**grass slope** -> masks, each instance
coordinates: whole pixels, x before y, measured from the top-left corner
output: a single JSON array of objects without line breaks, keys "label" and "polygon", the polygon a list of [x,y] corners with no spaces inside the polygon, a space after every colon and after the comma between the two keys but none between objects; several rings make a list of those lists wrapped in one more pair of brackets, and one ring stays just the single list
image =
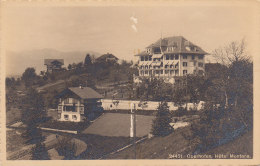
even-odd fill
[{"label": "grass slope", "polygon": [[[181,129],[177,129],[174,133],[164,137],[156,137],[147,140],[137,145],[137,159],[167,159],[171,155],[178,154],[182,154],[183,158],[187,158],[187,154],[193,154],[189,150],[188,145],[188,141],[184,139],[181,133],[189,131],[189,126]],[[202,154],[211,154],[214,158],[214,154],[224,154],[228,156],[231,154],[237,154],[248,155],[252,156],[253,152],[253,136],[252,131],[250,131],[239,137],[233,141],[223,145],[210,150]],[[118,153],[106,156],[106,159],[134,159],[134,148],[133,146],[129,148],[122,151]]]}]

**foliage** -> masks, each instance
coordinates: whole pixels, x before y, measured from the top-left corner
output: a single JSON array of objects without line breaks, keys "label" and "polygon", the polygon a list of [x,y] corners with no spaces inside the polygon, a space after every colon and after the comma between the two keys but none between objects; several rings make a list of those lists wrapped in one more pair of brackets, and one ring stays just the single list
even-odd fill
[{"label": "foliage", "polygon": [[171,127],[169,123],[171,122],[171,116],[169,111],[169,107],[167,103],[168,102],[161,102],[158,107],[157,110],[156,116],[154,120],[153,119],[152,130],[152,134],[156,136],[165,136],[173,132],[173,128]]},{"label": "foliage", "polygon": [[39,124],[43,119],[45,117],[44,104],[42,96],[34,89],[30,88],[32,89],[28,89],[28,91],[26,95],[23,99],[22,112],[22,119],[23,123],[27,125],[25,132],[23,134],[24,137],[27,138],[27,139],[29,143],[36,143],[42,141],[43,138],[41,134],[41,131],[37,128]]},{"label": "foliage", "polygon": [[75,143],[70,141],[71,138],[60,138],[62,139],[58,139],[58,146],[56,148],[59,154],[65,157],[65,159],[70,160],[70,159],[74,159],[76,157],[75,155],[76,151],[76,147]]},{"label": "foliage", "polygon": [[[253,64],[245,53],[244,41],[240,42],[242,43],[234,42],[215,53],[215,56],[219,56],[222,61],[222,64],[217,64],[211,65],[206,67],[205,96],[206,104],[199,120],[191,124],[191,133],[186,133],[186,138],[190,141],[190,145],[196,149],[194,150],[204,151],[211,147],[219,145],[222,142],[219,140],[231,140],[238,136],[246,130],[252,129],[253,123]],[[223,54],[228,57],[224,59]]]},{"label": "foliage", "polygon": [[44,143],[37,143],[35,147],[33,147],[32,152],[32,160],[48,160],[50,159],[48,153],[47,149],[46,148]]},{"label": "foliage", "polygon": [[37,79],[37,76],[34,68],[27,68],[24,73],[23,73],[21,78],[22,80],[23,81],[24,81],[26,87],[28,87],[34,84],[35,84],[35,80]]},{"label": "foliage", "polygon": [[136,91],[136,97],[141,100],[145,101],[146,100],[150,100],[159,101],[170,100],[171,98],[170,94],[169,93],[169,89],[170,91],[172,87],[171,84],[169,84],[165,83],[163,79],[151,78],[144,78],[141,83],[137,86]]}]

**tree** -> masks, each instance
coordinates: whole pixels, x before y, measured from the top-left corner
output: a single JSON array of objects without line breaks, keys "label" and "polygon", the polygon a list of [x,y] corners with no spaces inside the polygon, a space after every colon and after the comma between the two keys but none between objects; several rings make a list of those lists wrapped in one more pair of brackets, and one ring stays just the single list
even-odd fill
[{"label": "tree", "polygon": [[38,128],[39,124],[43,119],[45,117],[44,104],[42,96],[34,89],[30,88],[27,93],[23,100],[22,111],[22,120],[25,125],[26,125],[26,129],[23,135],[28,141],[26,142],[31,143],[37,143],[42,141],[43,139],[40,129]]},{"label": "tree", "polygon": [[92,61],[90,56],[91,55],[87,54],[84,61],[84,66],[91,66],[92,65]]},{"label": "tree", "polygon": [[72,65],[70,63],[68,66],[68,70],[71,70],[72,69]]},{"label": "tree", "polygon": [[21,78],[24,82],[26,87],[28,87],[32,85],[33,85],[34,82],[37,77],[36,73],[34,68],[27,68],[24,73],[23,73]]},{"label": "tree", "polygon": [[152,130],[152,134],[156,136],[165,136],[173,132],[173,129],[169,123],[173,120],[171,120],[171,115],[169,111],[169,107],[167,103],[168,102],[162,101],[164,102],[160,102],[158,107],[157,110],[156,116],[154,120],[153,119]]},{"label": "tree", "polygon": [[205,95],[206,103],[203,110],[201,112],[201,117],[198,121],[194,121],[191,125],[191,133],[186,133],[186,138],[190,141],[190,145],[194,147],[197,152],[204,151],[214,146],[219,146],[224,140],[232,140],[248,130],[252,129],[253,113],[253,65],[246,51],[244,40],[240,42],[233,42],[226,46],[214,51],[214,56],[220,60],[221,64],[217,63],[217,64],[207,66],[206,71],[205,89],[206,89]]},{"label": "tree", "polygon": [[236,41],[231,42],[231,43],[226,46],[222,47],[220,47],[212,52],[212,54],[216,61],[226,66],[228,66],[234,62],[244,60],[248,60],[250,59],[250,55],[248,54],[246,50],[246,46],[245,39],[242,39],[240,42]]}]

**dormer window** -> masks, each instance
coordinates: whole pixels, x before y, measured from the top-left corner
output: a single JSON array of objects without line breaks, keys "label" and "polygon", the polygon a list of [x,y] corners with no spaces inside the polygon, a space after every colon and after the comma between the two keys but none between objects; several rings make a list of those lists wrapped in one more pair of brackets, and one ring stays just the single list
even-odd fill
[{"label": "dormer window", "polygon": [[191,50],[190,46],[186,46],[185,49],[189,51],[191,51]]}]

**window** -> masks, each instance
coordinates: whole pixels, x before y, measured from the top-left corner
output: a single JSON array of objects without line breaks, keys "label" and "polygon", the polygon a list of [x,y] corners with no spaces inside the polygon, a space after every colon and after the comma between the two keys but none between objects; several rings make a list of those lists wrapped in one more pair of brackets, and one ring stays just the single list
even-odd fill
[{"label": "window", "polygon": [[195,61],[194,60],[193,65],[196,66],[197,62]]},{"label": "window", "polygon": [[154,48],[154,54],[160,54],[161,53],[161,49],[159,47],[155,47],[157,48]]},{"label": "window", "polygon": [[178,60],[179,59],[179,55],[175,55],[175,60]]},{"label": "window", "polygon": [[170,60],[174,60],[174,55],[170,55]]},{"label": "window", "polygon": [[196,59],[195,58],[195,55],[192,55],[192,60]]},{"label": "window", "polygon": [[149,56],[149,61],[152,61],[152,56]]},{"label": "window", "polygon": [[183,62],[183,66],[186,67],[187,67],[187,62]]},{"label": "window", "polygon": [[145,56],[145,61],[148,61],[149,57],[147,56]]},{"label": "window", "polygon": [[148,65],[147,66],[146,64],[145,69],[148,69]]},{"label": "window", "polygon": [[69,98],[65,98],[67,99],[64,99],[64,103],[67,104],[69,103]]},{"label": "window", "polygon": [[168,74],[169,72],[169,70],[165,70],[165,74]]},{"label": "window", "polygon": [[203,67],[205,65],[203,63],[199,62],[198,65],[199,67]]},{"label": "window", "polygon": [[165,68],[168,68],[168,65],[165,65]]},{"label": "window", "polygon": [[173,68],[173,65],[170,65],[170,68]]},{"label": "window", "polygon": [[187,59],[187,55],[183,55],[183,59]]},{"label": "window", "polygon": [[145,74],[148,74],[148,71],[146,69]]},{"label": "window", "polygon": [[174,75],[174,70],[171,70],[170,73],[170,75]]},{"label": "window", "polygon": [[179,70],[175,70],[175,75],[179,75]]},{"label": "window", "polygon": [[144,57],[142,55],[141,57],[141,61],[144,61]]},{"label": "window", "polygon": [[200,55],[202,56],[198,56],[198,59],[203,59],[204,57],[204,55]]},{"label": "window", "polygon": [[72,115],[72,119],[75,120],[77,120],[77,116],[76,115]]},{"label": "window", "polygon": [[74,106],[64,106],[64,111],[71,112],[76,112],[76,107]]},{"label": "window", "polygon": [[186,75],[187,74],[187,70],[183,70],[183,75]]},{"label": "window", "polygon": [[169,55],[166,55],[166,60],[169,60]]},{"label": "window", "polygon": [[69,119],[69,116],[68,115],[64,115],[64,119],[67,120]]},{"label": "window", "polygon": [[163,70],[161,70],[161,74],[163,74]]}]

